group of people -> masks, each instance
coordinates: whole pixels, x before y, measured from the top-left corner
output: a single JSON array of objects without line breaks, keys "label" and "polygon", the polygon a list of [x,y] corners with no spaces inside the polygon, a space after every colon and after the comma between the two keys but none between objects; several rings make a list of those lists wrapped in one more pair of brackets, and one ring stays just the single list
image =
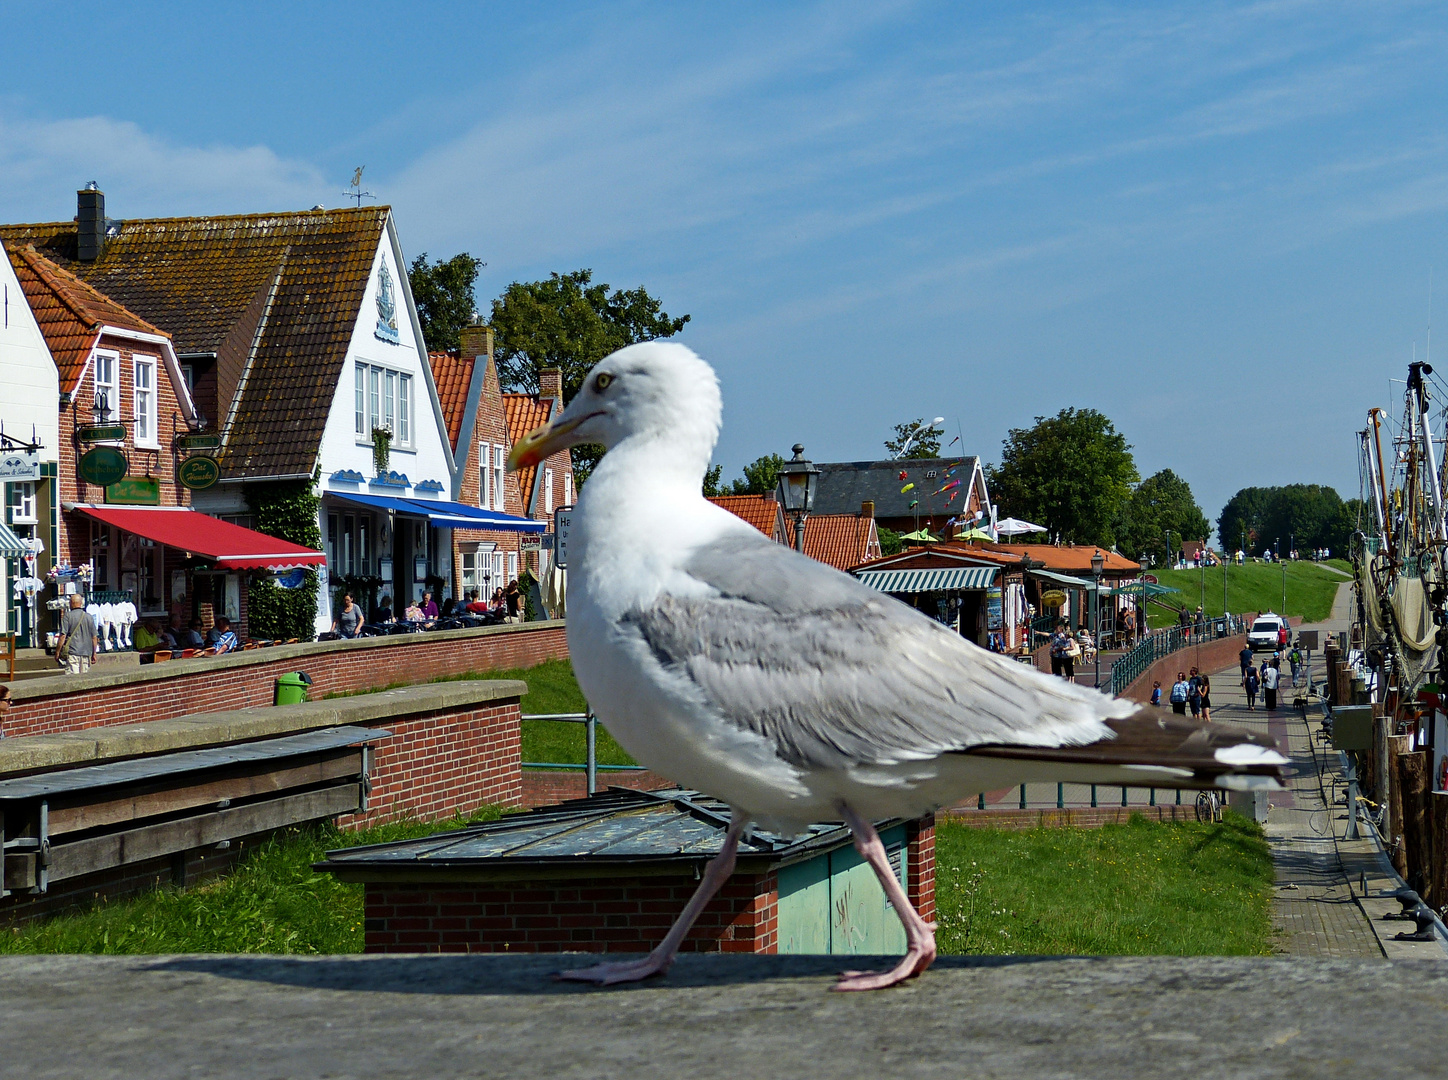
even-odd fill
[{"label": "group of people", "polygon": [[[1255,662],[1255,655],[1250,647],[1244,647],[1239,655],[1241,670],[1241,684],[1246,694],[1249,710],[1254,710],[1259,689],[1263,695],[1265,710],[1270,711],[1276,710],[1281,679],[1282,652],[1280,648],[1258,666]],[[1292,688],[1297,687],[1302,676],[1303,659],[1300,647],[1294,644],[1287,654]]]},{"label": "group of people", "polygon": [[1063,619],[1058,621],[1055,629],[1051,636],[1049,649],[1051,661],[1052,674],[1074,682],[1075,676],[1074,666],[1077,659],[1084,659],[1089,662],[1095,657],[1096,647],[1089,631],[1083,626],[1075,637],[1071,634],[1068,622]]},{"label": "group of people", "polygon": [[[133,634],[133,642],[137,651],[144,654],[161,650],[214,649],[217,654],[227,653],[241,646],[227,616],[219,616],[211,629],[203,632],[203,622],[195,617],[184,627],[178,614],[173,613],[165,627],[154,620],[144,621]],[[87,610],[83,595],[76,593],[71,595],[56,644],[56,660],[71,674],[81,674],[88,671],[95,656],[101,649],[101,632],[92,613]]]},{"label": "group of people", "polygon": [[[488,602],[481,599],[478,590],[472,590],[463,600],[445,599],[441,609],[430,591],[424,591],[421,598],[410,603],[404,610],[401,621],[413,624],[423,629],[435,629],[439,620],[464,615],[491,617],[497,621],[509,623],[519,622],[523,604],[523,594],[517,578],[496,589]],[[360,636],[369,623],[352,594],[345,594],[335,613],[331,631],[337,638],[350,639]],[[369,625],[388,626],[397,623],[390,595],[384,595],[379,602],[376,615]]]},{"label": "group of people", "polygon": [[[1184,716],[1189,707],[1192,717],[1211,722],[1211,688],[1210,677],[1193,666],[1189,674],[1179,671],[1169,693],[1169,702],[1174,713]],[[1151,704],[1158,706],[1162,705],[1162,690],[1160,681],[1154,681]]]}]

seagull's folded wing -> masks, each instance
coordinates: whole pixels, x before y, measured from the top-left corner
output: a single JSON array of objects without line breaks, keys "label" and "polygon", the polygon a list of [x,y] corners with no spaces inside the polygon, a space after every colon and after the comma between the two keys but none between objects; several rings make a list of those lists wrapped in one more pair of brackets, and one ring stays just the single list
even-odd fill
[{"label": "seagull's folded wing", "polygon": [[1220,754],[1229,746],[1254,755],[1250,770],[1274,773],[1280,760],[1267,737],[1219,725],[1220,735],[1203,734],[1201,725],[1176,723],[1154,710],[1060,680],[973,645],[945,626],[831,568],[757,535],[740,533],[719,538],[697,550],[683,568],[711,591],[706,595],[665,595],[624,617],[658,662],[727,720],[772,742],[782,760],[810,770],[893,764],[962,752],[1104,764],[1172,764],[1205,778],[1238,769]]}]

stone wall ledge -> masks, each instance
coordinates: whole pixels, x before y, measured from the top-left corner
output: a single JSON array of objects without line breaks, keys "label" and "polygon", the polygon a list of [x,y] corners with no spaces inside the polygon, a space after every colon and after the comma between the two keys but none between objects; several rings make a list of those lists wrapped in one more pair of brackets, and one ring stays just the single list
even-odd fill
[{"label": "stone wall ledge", "polygon": [[[384,726],[391,719],[517,700],[528,691],[524,681],[503,679],[454,681],[421,684],[389,690],[284,706],[267,706],[180,716],[152,722],[94,727],[72,732],[24,736],[0,740],[0,778],[60,768],[71,768],[100,762],[263,739],[334,726]],[[346,642],[346,647],[367,642]]]},{"label": "stone wall ledge", "polygon": [[184,675],[212,672],[224,673],[258,665],[294,660],[300,665],[310,658],[337,653],[363,652],[376,649],[439,646],[455,641],[532,632],[566,626],[562,619],[526,623],[327,642],[306,642],[239,651],[219,656],[180,659],[107,671],[94,668],[85,675],[57,675],[11,682],[11,699],[17,703],[92,690],[160,681]]}]

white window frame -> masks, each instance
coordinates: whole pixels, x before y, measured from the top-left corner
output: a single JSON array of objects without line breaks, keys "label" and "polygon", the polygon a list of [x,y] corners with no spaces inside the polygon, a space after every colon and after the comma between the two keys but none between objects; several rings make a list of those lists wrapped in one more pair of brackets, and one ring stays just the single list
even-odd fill
[{"label": "white window frame", "polygon": [[361,360],[354,360],[356,372],[354,379],[354,408],[357,443],[371,444],[372,430],[384,426],[390,427],[393,436],[391,446],[395,449],[414,450],[413,433],[414,396],[411,391],[413,378],[411,373]]},{"label": "white window frame", "polygon": [[[96,350],[92,357],[92,383],[93,387],[92,406],[93,414],[103,423],[110,423],[119,419],[121,394],[120,387],[120,357],[118,353],[108,351]],[[104,414],[94,411],[94,399],[103,390],[107,390],[107,408]],[[108,381],[102,379],[103,369],[108,376]]]},{"label": "white window frame", "polygon": [[491,507],[491,478],[490,456],[491,446],[487,443],[479,443],[479,482],[478,505],[482,508],[486,509]]},{"label": "white window frame", "polygon": [[[139,354],[132,354],[134,441],[136,445],[155,449],[159,448],[158,420],[159,414],[158,399],[158,383],[159,365],[156,357]],[[143,375],[146,386],[142,387]]]},{"label": "white window frame", "polygon": [[355,434],[361,439],[370,439],[370,431],[367,427],[367,366],[354,360],[354,398]]},{"label": "white window frame", "polygon": [[574,505],[576,497],[574,486],[574,480],[571,468],[565,469],[565,499],[564,506],[570,506]]},{"label": "white window frame", "polygon": [[546,515],[552,515],[554,508],[554,470],[550,467],[545,467],[543,480],[544,510]]},{"label": "white window frame", "polygon": [[505,447],[501,444],[494,444],[492,471],[493,502],[491,508],[501,512],[505,511],[504,498],[505,472],[507,452]]},{"label": "white window frame", "polygon": [[36,485],[34,481],[17,481],[10,484],[10,494],[11,524],[39,524],[36,505]]},{"label": "white window frame", "polygon": [[507,552],[507,559],[508,570],[507,577],[508,582],[515,580],[518,576],[518,552]]}]

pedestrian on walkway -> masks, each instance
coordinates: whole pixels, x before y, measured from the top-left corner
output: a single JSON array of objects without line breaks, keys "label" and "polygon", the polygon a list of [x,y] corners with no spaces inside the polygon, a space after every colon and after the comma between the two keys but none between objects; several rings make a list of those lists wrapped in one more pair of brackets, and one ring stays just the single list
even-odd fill
[{"label": "pedestrian on walkway", "polygon": [[1288,656],[1291,669],[1292,685],[1295,689],[1299,683],[1299,678],[1302,661],[1302,655],[1299,647],[1295,644]]},{"label": "pedestrian on walkway", "polygon": [[1160,680],[1155,680],[1153,686],[1150,702],[1153,706],[1160,707],[1162,702],[1162,690]]},{"label": "pedestrian on walkway", "polygon": [[1205,722],[1211,722],[1210,678],[1205,672],[1200,675],[1199,689],[1200,697],[1201,719]]},{"label": "pedestrian on walkway", "polygon": [[1260,683],[1257,671],[1253,666],[1249,665],[1241,680],[1246,696],[1249,711],[1255,711],[1255,703]]},{"label": "pedestrian on walkway", "polygon": [[1074,681],[1074,659],[1070,651],[1080,649],[1068,632],[1065,620],[1060,620],[1050,640],[1050,651],[1052,674]]},{"label": "pedestrian on walkway", "polygon": [[1170,693],[1170,702],[1174,713],[1178,715],[1185,715],[1190,693],[1190,686],[1184,673],[1179,671],[1175,682]]},{"label": "pedestrian on walkway", "polygon": [[1266,710],[1270,712],[1275,710],[1277,703],[1277,692],[1279,684],[1280,674],[1277,667],[1270,664],[1264,664],[1261,678]]},{"label": "pedestrian on walkway", "polygon": [[56,652],[57,658],[64,662],[68,674],[81,674],[87,672],[99,647],[98,632],[93,618],[85,609],[83,595],[73,592],[70,596],[70,609],[64,617],[61,636],[57,643]]},{"label": "pedestrian on walkway", "polygon": [[1201,694],[1200,687],[1202,678],[1197,668],[1193,667],[1190,671],[1188,684],[1189,688],[1188,701],[1192,715],[1195,719],[1200,716],[1201,702]]},{"label": "pedestrian on walkway", "polygon": [[1245,678],[1247,671],[1253,664],[1254,654],[1250,645],[1245,645],[1239,654],[1239,660],[1241,672],[1241,676]]}]

